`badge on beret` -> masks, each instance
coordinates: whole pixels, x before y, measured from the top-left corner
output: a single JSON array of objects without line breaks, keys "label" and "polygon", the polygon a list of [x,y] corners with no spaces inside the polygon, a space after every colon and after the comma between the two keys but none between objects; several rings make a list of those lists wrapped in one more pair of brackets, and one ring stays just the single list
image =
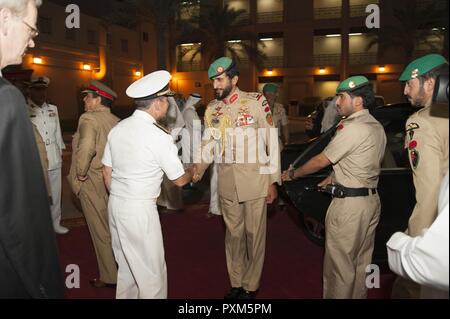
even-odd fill
[{"label": "badge on beret", "polygon": [[221,66],[220,65],[217,69],[217,73],[219,73],[219,74],[224,72],[224,68]]},{"label": "badge on beret", "polygon": [[349,87],[351,88],[355,88],[356,86],[354,82],[352,81],[349,82]]},{"label": "badge on beret", "polygon": [[413,168],[413,169],[417,169],[417,168],[419,164],[419,160],[420,158],[419,153],[417,149],[414,149],[410,151],[410,156],[411,164]]},{"label": "badge on beret", "polygon": [[417,78],[419,74],[419,70],[417,68],[413,70],[412,69],[411,75],[411,79],[413,79]]}]

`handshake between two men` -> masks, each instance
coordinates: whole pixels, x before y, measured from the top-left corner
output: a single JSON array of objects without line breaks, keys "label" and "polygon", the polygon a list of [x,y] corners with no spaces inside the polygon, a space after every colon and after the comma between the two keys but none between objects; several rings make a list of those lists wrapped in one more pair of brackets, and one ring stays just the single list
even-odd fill
[{"label": "handshake between two men", "polygon": [[195,164],[185,169],[185,174],[172,182],[178,187],[182,187],[187,184],[191,182],[191,181],[195,183],[199,182],[201,178],[198,172],[198,168]]},{"label": "handshake between two men", "polygon": [[[178,179],[174,181],[173,182],[179,187],[181,187],[192,181],[193,183],[197,183],[200,181],[203,174],[201,174],[200,175],[198,166],[195,164],[185,169],[185,174]],[[267,192],[266,203],[268,204],[272,204],[278,196],[277,188],[276,188],[275,184],[271,184],[273,185],[269,185]]]}]

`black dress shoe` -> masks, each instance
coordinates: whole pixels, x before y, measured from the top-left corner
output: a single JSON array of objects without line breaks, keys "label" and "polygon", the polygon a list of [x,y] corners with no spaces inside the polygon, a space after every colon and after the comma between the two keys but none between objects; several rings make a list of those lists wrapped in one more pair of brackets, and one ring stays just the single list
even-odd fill
[{"label": "black dress shoe", "polygon": [[231,288],[229,292],[224,296],[224,299],[238,299],[239,295],[245,290],[241,287],[237,287],[239,288]]},{"label": "black dress shoe", "polygon": [[114,284],[106,283],[99,279],[95,278],[89,281],[92,287],[93,286],[95,288],[112,288],[116,287],[116,284]]},{"label": "black dress shoe", "polygon": [[248,300],[255,299],[256,295],[256,291],[252,291],[242,290],[242,291],[237,298],[238,299],[246,299]]}]

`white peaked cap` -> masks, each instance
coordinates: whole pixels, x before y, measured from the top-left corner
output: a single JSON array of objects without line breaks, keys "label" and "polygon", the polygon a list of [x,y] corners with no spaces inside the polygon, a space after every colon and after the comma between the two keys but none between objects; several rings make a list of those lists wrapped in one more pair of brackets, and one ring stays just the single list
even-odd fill
[{"label": "white peaked cap", "polygon": [[163,96],[171,96],[174,94],[168,87],[169,83],[171,79],[171,75],[168,71],[160,70],[151,73],[136,81],[127,88],[126,93],[130,98],[137,99],[149,99],[158,97]]}]

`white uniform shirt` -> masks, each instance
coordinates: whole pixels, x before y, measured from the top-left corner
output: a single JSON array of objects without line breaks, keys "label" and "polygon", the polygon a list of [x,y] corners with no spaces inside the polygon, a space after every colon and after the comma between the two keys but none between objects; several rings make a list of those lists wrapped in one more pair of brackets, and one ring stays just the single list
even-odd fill
[{"label": "white uniform shirt", "polygon": [[120,122],[110,131],[102,160],[103,164],[112,168],[111,194],[120,197],[128,199],[143,200],[156,199],[160,194],[164,172],[170,180],[175,180],[181,177],[185,172],[183,167],[177,155],[177,149],[171,136],[155,125],[155,119],[150,115],[144,111],[136,110],[132,116]]},{"label": "white uniform shirt", "polygon": [[439,199],[439,215],[430,227],[430,228],[424,231],[423,235],[415,237],[411,237],[401,232],[395,233],[387,243],[388,250],[389,264],[392,271],[404,277],[409,278],[422,285],[439,289],[445,291],[449,292],[449,175],[448,172],[442,184]]},{"label": "white uniform shirt", "polygon": [[45,103],[40,107],[35,104],[30,100],[28,100],[29,113],[31,122],[35,125],[45,144],[48,158],[48,171],[62,168],[62,152],[65,148],[61,131],[59,117],[57,107],[51,104]]}]

